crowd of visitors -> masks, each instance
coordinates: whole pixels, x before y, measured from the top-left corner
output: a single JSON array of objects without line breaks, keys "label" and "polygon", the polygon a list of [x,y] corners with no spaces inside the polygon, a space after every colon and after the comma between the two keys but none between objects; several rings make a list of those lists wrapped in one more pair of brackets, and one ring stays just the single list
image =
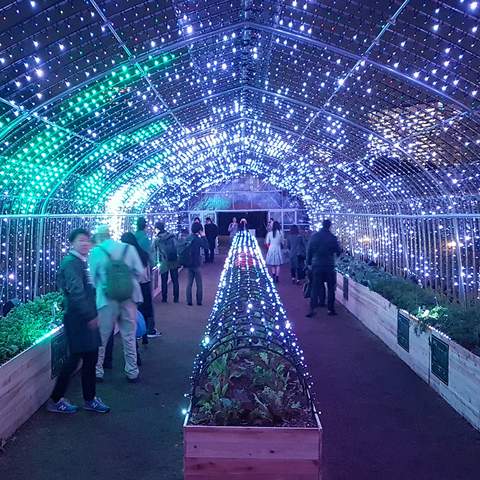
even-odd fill
[{"label": "crowd of visitors", "polygon": [[[178,303],[180,298],[178,275],[180,266],[187,270],[186,303],[193,306],[193,284],[196,286],[196,305],[203,305],[203,291],[201,250],[205,251],[205,263],[213,263],[219,230],[211,218],[206,218],[205,228],[197,216],[192,225],[190,234],[178,237],[167,230],[164,222],[155,222],[155,235],[152,241],[148,236],[146,219],[138,218],[136,232],[124,232],[119,241],[113,239],[108,225],[99,225],[92,238],[87,230],[80,228],[73,230],[69,236],[70,250],[61,263],[58,273],[58,285],[64,295],[64,325],[70,355],[64,364],[47,405],[49,411],[59,413],[76,413],[79,407],[70,403],[65,397],[71,375],[82,361],[81,376],[85,410],[106,413],[111,409],[96,395],[96,384],[103,382],[104,368],[110,368],[114,334],[117,330],[122,339],[126,380],[131,383],[138,383],[141,360],[138,350],[137,338],[141,337],[144,344],[162,334],[156,329],[152,295],[152,267],[157,266],[161,279],[161,299],[165,304],[168,300],[168,280],[171,280],[174,303]],[[301,285],[305,280],[309,286],[310,308],[307,317],[315,316],[316,308],[327,306],[329,316],[336,314],[334,306],[336,277],[335,270],[335,256],[342,252],[337,237],[331,233],[331,220],[323,221],[322,229],[309,239],[294,224],[285,239],[279,221],[269,219],[265,244],[267,248],[266,261],[275,283],[279,282],[280,269],[284,261],[284,251],[289,254],[292,283]],[[247,220],[233,218],[228,228],[230,239],[238,232],[248,229]]]},{"label": "crowd of visitors", "polygon": [[114,334],[117,329],[122,340],[125,366],[124,371],[128,382],[136,384],[139,380],[140,356],[138,350],[137,338],[141,336],[143,344],[162,334],[156,329],[152,296],[152,269],[155,265],[160,270],[162,302],[168,302],[168,280],[170,276],[173,290],[173,301],[178,304],[180,295],[178,277],[179,267],[185,267],[188,272],[186,295],[187,304],[192,305],[192,288],[196,284],[196,305],[202,305],[203,295],[201,268],[201,250],[205,250],[205,263],[213,263],[218,228],[211,219],[207,218],[205,232],[199,218],[195,219],[190,234],[181,238],[166,230],[166,225],[162,222],[155,223],[155,237],[150,240],[146,231],[147,223],[144,218],[138,218],[136,233],[124,232],[119,241],[113,239],[108,225],[99,225],[93,236],[85,229],[79,228],[72,231],[69,237],[70,250],[61,263],[57,276],[58,286],[64,295],[65,302],[64,327],[70,355],[64,364],[47,405],[48,411],[58,413],[75,413],[80,408],[68,401],[65,397],[71,375],[82,361],[81,376],[85,410],[106,413],[111,409],[96,395],[96,385],[103,382],[104,368],[111,368],[111,356]]},{"label": "crowd of visitors", "polygon": [[265,240],[265,245],[267,249],[266,258],[266,263],[270,270],[274,282],[278,284],[281,265],[284,263],[284,248],[289,254],[292,283],[300,285],[306,280],[307,284],[305,290],[310,300],[310,307],[307,317],[314,317],[317,307],[327,307],[328,315],[336,315],[334,303],[336,286],[335,259],[342,251],[341,247],[336,236],[331,233],[331,221],[327,219],[323,221],[321,229],[308,239],[306,234],[301,234],[297,225],[291,226],[288,236],[284,238],[279,222],[269,219],[267,226],[267,234]]}]

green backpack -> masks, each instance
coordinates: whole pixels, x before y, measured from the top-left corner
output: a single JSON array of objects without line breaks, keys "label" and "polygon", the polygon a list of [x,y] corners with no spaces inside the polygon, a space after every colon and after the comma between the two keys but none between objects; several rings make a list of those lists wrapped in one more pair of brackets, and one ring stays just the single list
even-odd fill
[{"label": "green backpack", "polygon": [[120,259],[113,259],[110,253],[105,248],[100,247],[109,258],[105,271],[106,273],[106,282],[104,292],[108,299],[122,302],[132,298],[134,287],[132,271],[125,261],[125,257],[129,246],[127,244]]}]

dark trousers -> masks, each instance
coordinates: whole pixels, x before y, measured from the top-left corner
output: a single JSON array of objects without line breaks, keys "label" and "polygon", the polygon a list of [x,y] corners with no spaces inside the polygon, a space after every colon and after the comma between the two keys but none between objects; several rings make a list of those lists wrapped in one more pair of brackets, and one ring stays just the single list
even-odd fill
[{"label": "dark trousers", "polygon": [[192,304],[192,291],[193,283],[195,280],[196,286],[196,296],[197,304],[201,304],[203,296],[203,289],[202,278],[201,274],[200,267],[195,268],[188,268],[188,280],[186,292],[187,303]]},{"label": "dark trousers", "polygon": [[105,367],[105,364],[110,366],[111,368],[113,361],[113,355],[114,337],[114,333],[113,330],[105,347],[104,365]]},{"label": "dark trousers", "polygon": [[305,257],[300,255],[299,254],[296,258],[291,261],[291,275],[292,279],[301,280],[305,278]]},{"label": "dark trousers", "polygon": [[214,262],[215,244],[215,238],[207,238],[209,249],[205,251],[205,263],[212,263]]},{"label": "dark trousers", "polygon": [[151,286],[151,282],[140,283],[143,298],[143,302],[138,307],[138,309],[143,316],[146,324],[147,334],[152,334],[155,330],[155,325],[153,307]]},{"label": "dark trousers", "polygon": [[54,402],[58,402],[61,398],[65,396],[70,380],[71,376],[76,369],[80,360],[83,360],[81,376],[83,395],[85,401],[89,401],[93,400],[96,394],[96,382],[95,369],[98,357],[98,348],[97,350],[86,352],[74,353],[69,356],[64,364],[58,377],[53,391],[51,397]]},{"label": "dark trousers", "polygon": [[168,279],[169,273],[172,282],[173,288],[173,295],[174,301],[179,301],[179,289],[178,272],[178,268],[173,268],[161,274],[161,280],[162,300],[167,302],[168,290]]},{"label": "dark trousers", "polygon": [[312,288],[310,302],[310,309],[314,310],[316,306],[320,305],[321,306],[325,305],[325,299],[326,295],[325,286],[325,282],[327,285],[327,307],[330,312],[335,310],[334,304],[335,300],[336,277],[336,273],[334,270],[330,271],[325,271],[319,270],[313,267],[312,272]]}]

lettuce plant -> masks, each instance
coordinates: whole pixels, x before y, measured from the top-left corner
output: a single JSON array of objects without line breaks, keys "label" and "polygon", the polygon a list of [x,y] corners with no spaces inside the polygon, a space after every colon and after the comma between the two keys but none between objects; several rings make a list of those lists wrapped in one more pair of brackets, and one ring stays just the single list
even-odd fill
[{"label": "lettuce plant", "polygon": [[62,324],[63,314],[61,307],[63,298],[61,294],[56,292],[46,294],[27,303],[18,306],[11,310],[7,316],[0,319],[0,365],[4,363],[28,348],[55,328]]}]

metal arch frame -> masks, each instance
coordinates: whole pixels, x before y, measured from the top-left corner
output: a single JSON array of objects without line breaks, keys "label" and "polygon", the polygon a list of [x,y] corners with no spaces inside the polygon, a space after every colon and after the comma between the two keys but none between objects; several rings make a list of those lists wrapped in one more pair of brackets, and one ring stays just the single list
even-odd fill
[{"label": "metal arch frame", "polygon": [[[372,174],[372,178],[379,182],[379,184],[383,187],[385,194],[392,196],[393,201],[397,206],[398,211],[400,212],[399,207],[398,199],[394,197],[392,192],[379,180]],[[272,156],[265,153],[259,152],[251,152],[260,157],[269,159],[274,160],[277,165],[282,163],[281,160],[277,157]],[[199,155],[205,152],[210,150],[210,147],[206,147],[196,152],[196,155]],[[351,176],[346,172],[339,171],[338,174],[346,178],[351,178]],[[149,196],[149,199],[155,195],[162,189],[159,188]],[[296,153],[292,153],[295,157],[299,157],[300,155]],[[250,152],[250,149],[242,149],[246,152]],[[327,171],[332,171],[332,169],[328,167]],[[326,189],[332,191],[332,188]],[[147,204],[149,200],[146,201]]]},{"label": "metal arch frame", "polygon": [[[256,154],[261,157],[274,160],[278,163],[278,158],[269,155],[264,153],[259,153],[261,154]],[[157,195],[161,188],[159,188],[149,196],[145,202],[145,205],[149,203],[154,196]],[[234,174],[232,175],[232,179],[237,178],[243,174],[239,173],[238,174]],[[257,173],[252,171],[253,175],[259,178],[262,176]],[[199,190],[198,193],[202,193],[202,190]],[[209,149],[204,149],[201,151],[205,151]],[[214,179],[212,183],[216,184]],[[276,185],[272,183],[273,187],[274,186]]]},{"label": "metal arch frame", "polygon": [[[366,134],[371,135],[381,141],[388,145],[393,149],[399,151],[413,162],[418,165],[415,159],[407,152],[402,148],[398,146],[378,133],[352,120],[343,117],[322,107],[317,107],[297,99],[265,89],[252,86],[247,85],[243,86],[238,86],[225,90],[216,93],[204,98],[200,98],[171,109],[173,113],[183,110],[212,99],[240,91],[245,90],[250,91],[264,95],[272,96],[301,107],[320,113],[321,112]],[[152,122],[170,116],[169,111],[156,116],[152,117],[147,121],[141,123],[137,126],[131,128],[120,133],[127,134]],[[293,130],[291,130],[292,134],[300,135]],[[190,136],[185,137],[178,138],[179,141]],[[97,143],[90,140],[90,143],[98,144]],[[301,137],[310,138],[300,134]],[[56,126],[52,122],[51,126]]]},{"label": "metal arch frame", "polygon": [[[182,138],[183,141],[187,138],[192,138],[196,136],[207,132],[215,128],[243,121],[253,123],[253,124],[262,122],[260,120],[248,117],[238,117],[227,121],[212,125],[208,128],[196,132]],[[333,154],[339,155],[348,161],[347,166],[356,163],[349,155],[330,146],[324,145],[317,140],[310,137],[303,136],[321,149],[329,151]],[[401,211],[398,200],[391,191],[378,176],[374,174],[366,166],[366,170],[374,181],[376,181],[384,190],[387,194],[391,196],[393,201],[397,206],[397,212]],[[286,134],[298,136],[301,135],[296,132],[291,131],[275,125],[270,124],[269,127],[273,130]],[[134,162],[128,162],[134,167],[146,159],[150,158],[156,153],[153,152],[144,156],[141,160]],[[265,154],[261,154],[277,161],[282,161],[282,157],[273,157]],[[303,156],[296,152],[289,152],[288,154],[297,158]],[[198,151],[196,155],[200,154],[212,147],[205,147]],[[167,145],[162,146],[162,148],[170,148],[174,142],[171,142]],[[327,171],[334,171],[331,167],[327,167]],[[346,172],[339,171],[345,173],[347,177],[351,178],[351,176]]]},{"label": "metal arch frame", "polygon": [[130,50],[113,26],[113,24],[106,16],[98,5],[95,0],[85,0],[90,3],[98,14],[117,41],[121,49],[126,53],[129,62],[134,64],[139,69],[141,76],[152,90],[160,102],[172,116],[178,124],[183,131],[184,127],[171,110],[169,106],[160,94],[158,90],[142,67],[134,54]]},{"label": "metal arch frame", "polygon": [[[324,109],[324,107],[315,107],[306,103],[287,96],[256,87],[245,85],[222,91],[207,98],[202,98],[188,103],[172,109],[168,108],[162,115],[154,117],[156,119],[162,118],[166,116],[170,115],[181,125],[176,118],[175,112],[206,100],[227,94],[233,91],[239,90],[241,91],[246,90],[250,90],[274,96],[291,103],[299,105],[312,110],[317,110],[315,117],[322,111],[342,122],[346,123],[357,129],[374,136],[380,140],[390,145],[391,148],[394,148],[399,150],[423,170],[431,177],[430,173],[425,170],[413,157],[398,146],[394,144],[375,132],[354,121],[350,120]],[[63,127],[59,127],[75,136],[77,136],[91,144],[97,145],[97,143],[78,135]],[[223,30],[232,30],[243,24],[252,22],[238,22],[240,23],[234,24]],[[52,195],[50,195],[45,201],[44,205],[48,202]],[[31,111],[25,115],[27,119],[33,111]],[[75,169],[73,171],[69,171],[65,177],[66,179]],[[136,128],[129,129],[127,132],[140,128],[136,126]],[[49,125],[55,126],[57,125],[49,121]],[[84,82],[87,84],[96,80],[92,79],[88,82]],[[54,187],[54,191],[58,189],[58,184]],[[98,76],[99,77],[105,76],[105,72]],[[68,92],[74,91],[80,87],[77,86],[75,90],[70,90]],[[166,50],[166,46],[160,50],[162,50],[162,51]],[[10,102],[7,101],[8,105],[12,106]],[[219,32],[215,31],[213,35],[215,35]],[[151,122],[145,122],[142,124],[147,124]],[[444,189],[444,194],[448,194],[447,193]],[[88,0],[90,1],[94,3],[94,0]],[[305,132],[308,128],[308,124],[305,130]],[[208,36],[212,35],[211,31]],[[39,117],[41,120],[46,121],[40,117]],[[369,59],[362,59],[366,61]],[[270,29],[274,31],[276,29]],[[143,74],[143,69],[141,69],[141,70]],[[36,108],[42,108],[40,106]],[[436,179],[432,178],[430,179],[434,180]]]},{"label": "metal arch frame", "polygon": [[[432,87],[395,69],[388,66],[333,45],[281,28],[275,28],[255,22],[247,21],[242,21],[205,33],[191,36],[190,38],[172,42],[134,57],[137,62],[143,62],[150,55],[160,55],[168,51],[178,50],[191,43],[198,42],[224,33],[243,28],[251,28],[297,41],[309,44],[321,49],[328,50],[356,61],[364,61],[379,70],[401,79],[405,82],[410,83],[421,89],[429,91],[434,95],[454,104],[458,107],[467,112],[473,112],[466,105],[447,94]],[[100,79],[109,73],[113,68],[112,68],[96,75],[83,82],[78,83],[75,87],[68,89],[56,96],[38,105],[23,116],[20,116],[12,122],[9,129],[4,129],[7,133],[14,128],[25,119],[37,112],[49,104],[60,101],[65,97],[89,84],[94,82]],[[116,68],[124,64],[129,63],[128,59],[126,62],[117,65]],[[5,103],[9,101],[4,100]]]},{"label": "metal arch frame", "polygon": [[[207,98],[200,98],[187,103],[187,104],[175,107],[174,111],[179,111],[184,108],[188,108],[223,95],[227,95],[239,91],[242,87],[234,87],[234,88],[213,94]],[[43,201],[44,207],[42,207],[42,213],[45,213],[46,206],[54,194],[65,180],[70,176],[82,165],[82,161],[78,160],[68,171],[62,180],[59,180],[55,186],[50,191]],[[119,134],[128,135],[135,131],[156,121],[159,121],[170,116],[170,112],[163,112],[160,114],[152,117],[146,121],[140,123],[124,131],[117,133]],[[180,139],[186,138],[189,138],[194,134],[188,134]],[[89,141],[95,145],[100,145],[96,142]],[[118,156],[119,152],[111,152]],[[87,154],[81,158],[84,158]]]},{"label": "metal arch frame", "polygon": [[[183,110],[212,99],[239,91],[246,90],[265,95],[272,96],[305,108],[318,113],[322,111],[333,118],[369,135],[376,137],[379,140],[387,144],[392,148],[398,150],[426,173],[430,177],[429,172],[422,166],[408,153],[404,149],[397,146],[392,142],[376,132],[353,121],[345,118],[337,114],[324,109],[313,106],[297,99],[261,88],[246,85],[244,86],[237,86],[230,89],[215,93],[206,98],[200,98],[179,106],[172,110],[175,112]],[[79,161],[72,166],[65,176],[63,180],[59,181],[44,200],[42,208],[42,214],[46,211],[47,205],[54,193],[68,176],[69,176],[77,169],[81,162]],[[152,117],[148,120],[121,133],[126,134],[160,119],[168,117],[171,113],[167,111],[159,115]],[[318,144],[318,142],[302,134],[302,136]],[[443,188],[442,188],[444,195],[451,195]],[[90,144],[97,145],[99,143],[88,140]],[[289,131],[292,135],[299,134],[293,130]],[[190,138],[190,133],[188,136],[177,139]],[[48,123],[52,126],[57,126],[53,123]],[[437,180],[434,178],[429,178],[433,181]],[[321,148],[326,148],[321,143]]]}]

